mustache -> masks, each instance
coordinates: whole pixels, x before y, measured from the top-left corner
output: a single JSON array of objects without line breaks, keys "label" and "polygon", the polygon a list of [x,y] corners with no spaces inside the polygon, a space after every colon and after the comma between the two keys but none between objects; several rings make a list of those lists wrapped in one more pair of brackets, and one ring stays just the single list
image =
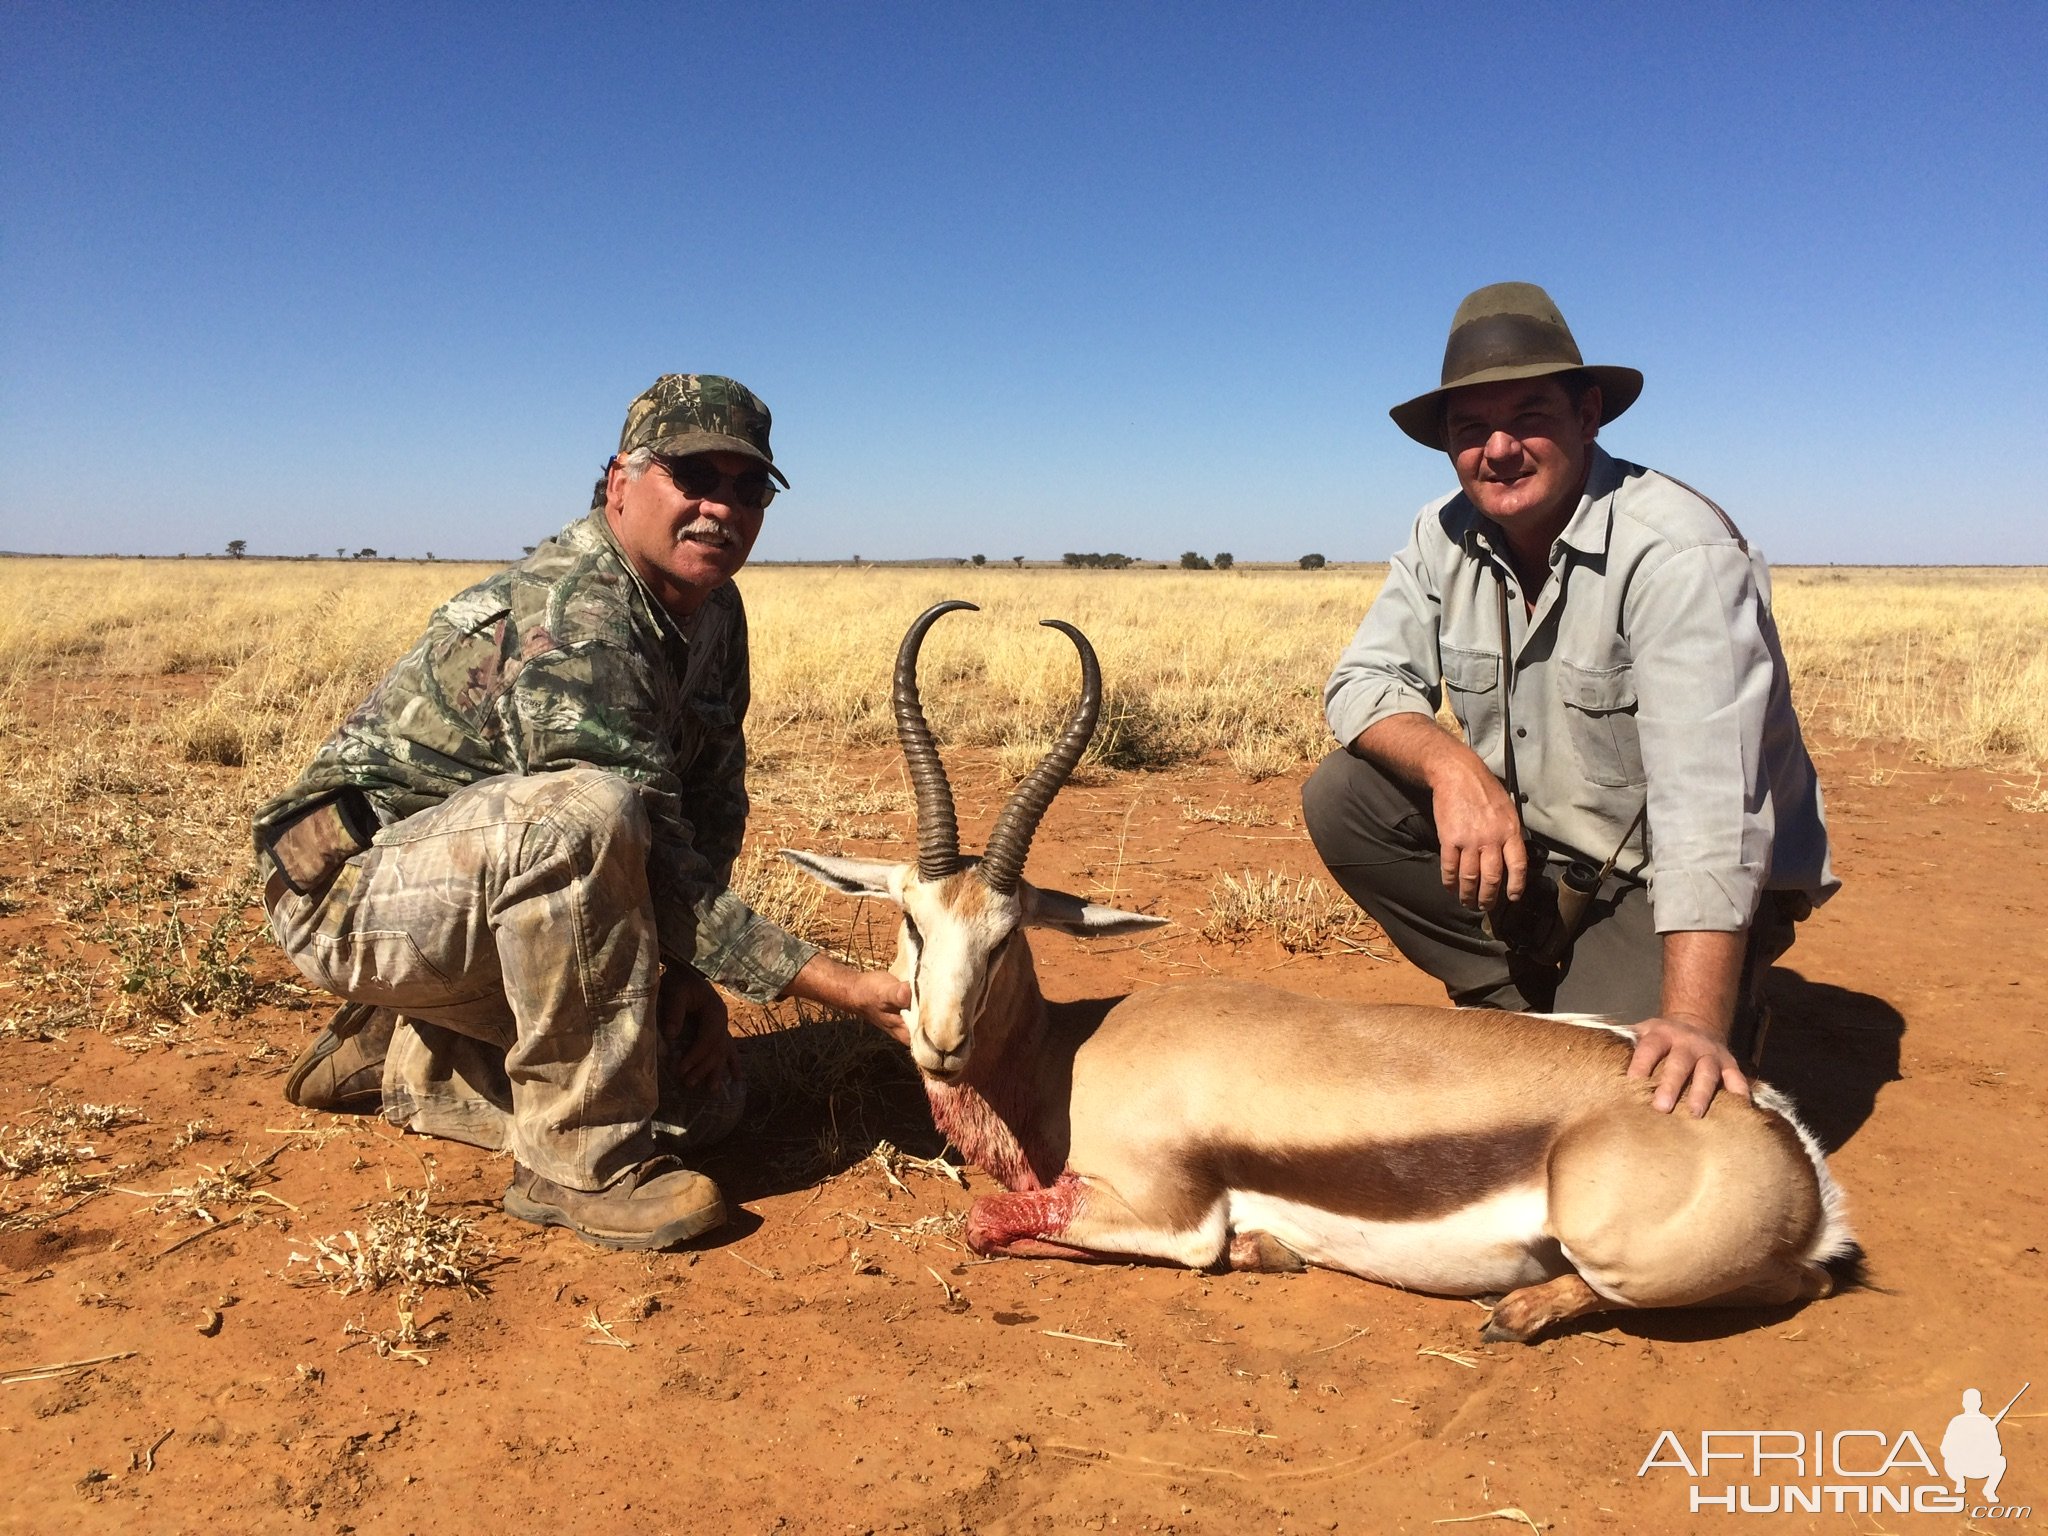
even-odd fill
[{"label": "mustache", "polygon": [[676,532],[676,541],[681,542],[694,537],[704,538],[721,544],[732,542],[732,534],[725,526],[710,517],[701,515]]}]

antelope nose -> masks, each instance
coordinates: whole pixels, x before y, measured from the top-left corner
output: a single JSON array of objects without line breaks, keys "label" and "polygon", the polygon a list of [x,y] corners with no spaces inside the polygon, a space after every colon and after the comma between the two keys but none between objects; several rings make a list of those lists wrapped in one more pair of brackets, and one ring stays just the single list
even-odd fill
[{"label": "antelope nose", "polygon": [[912,1052],[915,1063],[923,1074],[944,1082],[954,1081],[963,1073],[967,1053],[963,1050],[947,1050],[939,1047],[922,1035],[913,1035]]}]

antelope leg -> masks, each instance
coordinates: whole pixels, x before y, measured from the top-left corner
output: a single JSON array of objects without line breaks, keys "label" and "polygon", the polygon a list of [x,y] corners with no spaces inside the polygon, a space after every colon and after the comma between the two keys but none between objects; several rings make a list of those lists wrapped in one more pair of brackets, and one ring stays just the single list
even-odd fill
[{"label": "antelope leg", "polygon": [[1512,1291],[1495,1307],[1482,1333],[1487,1341],[1527,1342],[1543,1329],[1565,1320],[1614,1307],[1614,1303],[1602,1297],[1577,1273],[1569,1273],[1554,1279]]},{"label": "antelope leg", "polygon": [[1079,1182],[1066,1173],[1049,1188],[1006,1192],[977,1199],[968,1214],[965,1235],[971,1249],[983,1255],[1079,1258],[1094,1257],[1091,1252],[1059,1240],[1074,1217],[1080,1196]]},{"label": "antelope leg", "polygon": [[1086,1249],[1042,1238],[1021,1237],[1000,1245],[976,1249],[986,1256],[1038,1259],[1051,1259],[1128,1264],[1134,1262],[1134,1256]]}]

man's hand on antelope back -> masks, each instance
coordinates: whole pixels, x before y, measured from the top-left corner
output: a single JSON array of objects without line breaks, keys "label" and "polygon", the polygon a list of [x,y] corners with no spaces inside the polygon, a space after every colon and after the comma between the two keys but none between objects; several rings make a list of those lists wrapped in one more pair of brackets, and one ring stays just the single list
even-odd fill
[{"label": "man's hand on antelope back", "polygon": [[1725,1041],[1703,1021],[1678,1014],[1649,1019],[1637,1027],[1637,1046],[1628,1068],[1628,1076],[1654,1079],[1653,1108],[1669,1114],[1682,1099],[1693,1118],[1704,1117],[1716,1093],[1724,1090],[1746,1099],[1750,1097],[1750,1083]]}]

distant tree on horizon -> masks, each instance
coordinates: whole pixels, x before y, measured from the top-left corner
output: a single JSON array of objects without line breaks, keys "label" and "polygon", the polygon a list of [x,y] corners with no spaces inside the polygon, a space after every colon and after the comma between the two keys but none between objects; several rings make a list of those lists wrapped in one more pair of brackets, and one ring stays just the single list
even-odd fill
[{"label": "distant tree on horizon", "polygon": [[971,557],[971,564],[978,568],[987,565],[987,557],[982,554],[976,554]]},{"label": "distant tree on horizon", "polygon": [[1214,556],[1214,568],[1221,570],[1228,570],[1234,567],[1234,557],[1231,552],[1220,552]]},{"label": "distant tree on horizon", "polygon": [[1026,558],[1024,555],[1016,555],[1012,557],[1014,565],[1020,569]]},{"label": "distant tree on horizon", "polygon": [[1298,564],[1302,570],[1321,570],[1327,565],[1326,559],[1321,553],[1311,553],[1300,557]]},{"label": "distant tree on horizon", "polygon": [[1209,560],[1194,551],[1185,551],[1180,558],[1180,567],[1185,570],[1207,570],[1212,568]]},{"label": "distant tree on horizon", "polygon": [[357,551],[355,559],[373,559],[377,557],[377,551],[373,548],[369,547],[365,547]]},{"label": "distant tree on horizon", "polygon": [[232,557],[238,559],[245,557],[247,547],[247,540],[238,538],[228,541],[225,551]]}]

